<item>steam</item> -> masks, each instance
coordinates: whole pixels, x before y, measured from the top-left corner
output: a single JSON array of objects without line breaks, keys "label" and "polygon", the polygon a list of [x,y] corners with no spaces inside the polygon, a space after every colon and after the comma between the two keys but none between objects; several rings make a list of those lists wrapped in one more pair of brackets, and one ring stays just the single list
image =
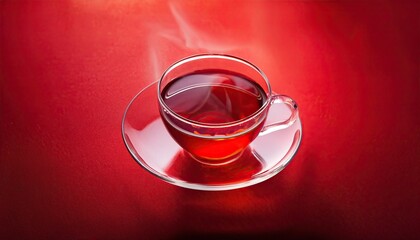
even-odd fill
[{"label": "steam", "polygon": [[174,36],[165,33],[161,36],[164,37],[175,42],[182,40],[182,42],[177,44],[185,46],[185,48],[195,50],[199,50],[207,52],[226,52],[231,51],[240,47],[235,43],[231,41],[227,41],[221,36],[217,36],[217,38],[197,29],[185,18],[186,14],[183,14],[179,7],[177,7],[172,1],[169,5],[171,12],[174,17],[179,29],[181,39],[174,38]]},{"label": "steam", "polygon": [[[217,3],[207,2],[191,4],[186,1],[156,1],[118,0],[93,0],[89,1],[77,0],[71,0],[72,6],[76,10],[96,17],[110,20],[115,19],[124,23],[125,20],[134,20],[126,28],[133,33],[128,34],[143,44],[146,40],[145,52],[141,51],[144,62],[138,65],[145,66],[146,76],[151,82],[157,80],[168,66],[181,58],[200,53],[216,53],[229,54],[244,58],[266,69],[276,69],[279,59],[271,60],[273,42],[264,42],[269,36],[271,31],[282,31],[270,22],[265,9],[270,8],[271,4],[262,4],[258,1],[252,1],[247,4],[239,4],[225,12],[223,0]],[[202,6],[202,19],[198,19],[192,12]],[[137,21],[140,23],[138,27],[131,25]],[[132,44],[131,39],[127,39],[126,44]],[[215,24],[210,27],[204,23]]]},{"label": "steam", "polygon": [[238,43],[237,39],[233,39],[228,36],[223,36],[223,34],[212,35],[205,31],[199,29],[191,23],[194,21],[187,19],[188,14],[184,13],[180,7],[175,2],[169,2],[168,5],[174,21],[168,24],[158,23],[150,24],[149,47],[150,62],[152,65],[154,77],[156,80],[170,64],[181,58],[191,55],[201,53],[229,53],[244,47],[243,44]]}]

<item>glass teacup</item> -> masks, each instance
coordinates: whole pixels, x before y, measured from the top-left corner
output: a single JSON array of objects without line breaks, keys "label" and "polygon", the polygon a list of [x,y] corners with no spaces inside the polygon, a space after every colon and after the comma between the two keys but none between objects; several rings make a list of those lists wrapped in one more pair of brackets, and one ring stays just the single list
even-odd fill
[{"label": "glass teacup", "polygon": [[[257,136],[288,127],[298,118],[298,109],[296,103],[289,97],[273,93],[268,79],[260,69],[248,61],[232,56],[216,54],[204,54],[193,56],[180,60],[169,67],[163,74],[158,83],[158,97],[161,117],[172,138],[188,153],[199,162],[212,165],[226,164],[239,158],[247,147]],[[265,126],[265,121],[272,104],[285,104],[290,110],[290,116],[285,120],[280,120]],[[284,119],[284,116],[279,116],[279,119]]]}]

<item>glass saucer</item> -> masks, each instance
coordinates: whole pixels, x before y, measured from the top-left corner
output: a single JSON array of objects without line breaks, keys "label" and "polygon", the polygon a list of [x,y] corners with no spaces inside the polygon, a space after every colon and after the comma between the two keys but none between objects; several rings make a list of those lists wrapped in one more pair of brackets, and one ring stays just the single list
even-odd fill
[{"label": "glass saucer", "polygon": [[[141,166],[154,175],[167,182],[181,187],[199,190],[227,190],[240,188],[259,183],[270,178],[285,168],[293,157],[299,147],[302,135],[301,122],[299,118],[288,128],[271,132],[256,138],[237,160],[227,164],[217,166],[200,163],[183,150],[172,138],[167,131],[160,117],[157,96],[157,81],[142,90],[131,100],[124,114],[122,124],[122,133],[124,142],[131,155]],[[275,114],[284,114],[285,109],[272,109],[275,107],[280,108],[277,103],[271,107],[267,121],[269,123]]]}]

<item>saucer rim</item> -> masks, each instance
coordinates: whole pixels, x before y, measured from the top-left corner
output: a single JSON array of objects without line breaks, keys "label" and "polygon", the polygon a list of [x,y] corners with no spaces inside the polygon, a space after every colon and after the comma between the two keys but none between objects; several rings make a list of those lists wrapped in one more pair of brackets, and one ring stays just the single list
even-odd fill
[{"label": "saucer rim", "polygon": [[[243,182],[224,184],[208,184],[194,183],[172,178],[157,171],[152,167],[148,165],[146,161],[140,156],[137,156],[143,160],[137,159],[136,155],[130,147],[128,141],[130,141],[126,137],[124,125],[127,113],[132,105],[140,96],[144,92],[156,84],[158,84],[158,80],[147,85],[143,88],[133,97],[125,108],[121,123],[122,137],[125,146],[133,159],[143,168],[153,175],[166,182],[183,188],[196,190],[211,191],[221,191],[238,189],[254,185],[265,181],[276,175],[284,169],[292,160],[294,158],[300,147],[302,138],[302,125],[299,115],[297,119],[299,126],[298,128],[300,132],[298,141],[290,146],[289,151],[295,146],[295,148],[288,159],[284,159],[284,156],[279,160],[270,168],[253,176],[249,179]],[[252,153],[258,160],[259,156],[255,156],[255,149],[251,149]],[[153,93],[157,95],[157,92]],[[158,115],[160,119],[162,117]],[[257,138],[261,136],[257,136]],[[179,146],[179,148],[183,148]],[[280,163],[284,162],[284,164]]]}]

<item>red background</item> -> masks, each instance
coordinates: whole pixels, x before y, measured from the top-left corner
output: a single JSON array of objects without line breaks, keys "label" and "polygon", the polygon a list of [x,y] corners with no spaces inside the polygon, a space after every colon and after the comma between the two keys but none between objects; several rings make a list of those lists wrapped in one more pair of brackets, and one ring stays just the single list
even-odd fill
[{"label": "red background", "polygon": [[[224,238],[228,237],[268,239],[413,239],[420,235],[420,107],[419,18],[420,6],[417,1],[394,2],[380,1],[319,2],[243,1],[97,1],[68,0],[64,1],[1,1],[0,50],[0,119],[1,123],[0,168],[0,239],[183,239],[205,237]],[[248,188],[222,192],[206,192],[183,189],[163,182],[142,169],[130,156],[122,141],[120,126],[125,107],[135,94],[157,78],[168,65],[178,59],[198,52],[216,52],[233,54],[250,60],[265,71],[276,91],[293,97],[299,104],[304,136],[299,151],[289,166],[272,179]]]}]

